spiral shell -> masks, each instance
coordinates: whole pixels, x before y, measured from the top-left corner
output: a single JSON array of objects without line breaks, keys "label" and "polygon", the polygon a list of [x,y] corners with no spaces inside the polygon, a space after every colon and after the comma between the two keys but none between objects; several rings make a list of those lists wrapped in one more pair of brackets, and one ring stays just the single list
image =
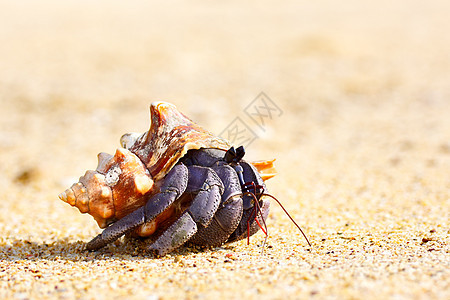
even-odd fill
[{"label": "spiral shell", "polygon": [[89,170],[80,178],[79,182],[59,195],[60,199],[78,208],[83,213],[88,213],[92,215],[100,227],[104,228],[110,223],[121,218],[141,206],[145,204],[148,195],[151,191],[154,183],[147,169],[137,156],[128,150],[123,148],[118,148],[114,156],[104,153],[98,155],[99,160],[97,169],[95,171]]},{"label": "spiral shell", "polygon": [[142,134],[128,133],[121,137],[121,147],[117,149],[114,156],[106,153],[99,153],[98,158],[98,165],[95,171],[90,170],[68,189],[59,195],[60,199],[79,209],[81,213],[90,213],[97,222],[100,228],[105,228],[111,223],[125,216],[139,207],[144,205],[151,195],[158,192],[161,181],[164,177],[186,152],[191,149],[212,148],[227,150],[231,146],[227,141],[205,130],[178,111],[174,105],[162,102],[151,103],[150,111],[151,115],[151,126],[148,132]]}]

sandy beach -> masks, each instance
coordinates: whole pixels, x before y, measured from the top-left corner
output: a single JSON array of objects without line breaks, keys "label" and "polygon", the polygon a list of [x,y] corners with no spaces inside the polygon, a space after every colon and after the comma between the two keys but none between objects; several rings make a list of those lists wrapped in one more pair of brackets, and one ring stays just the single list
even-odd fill
[{"label": "sandy beach", "polygon": [[[422,1],[309,1],[230,1],[214,4],[204,1],[154,3],[111,1],[0,1],[0,266],[0,299],[450,299],[450,287],[450,2],[442,0]],[[269,233],[266,248],[261,256],[264,235],[260,232],[247,241],[241,241],[211,249],[181,248],[162,258],[152,257],[141,242],[120,240],[96,252],[85,252],[84,244],[101,232],[93,218],[60,201],[57,196],[87,171],[97,166],[97,152],[114,153],[122,133],[143,132],[150,128],[149,107],[153,101],[168,101],[206,129],[247,147],[246,160],[275,159],[278,175],[266,182],[269,190],[276,196],[308,235],[311,247],[274,201],[267,222]],[[233,124],[246,131],[243,136],[229,136]]]}]

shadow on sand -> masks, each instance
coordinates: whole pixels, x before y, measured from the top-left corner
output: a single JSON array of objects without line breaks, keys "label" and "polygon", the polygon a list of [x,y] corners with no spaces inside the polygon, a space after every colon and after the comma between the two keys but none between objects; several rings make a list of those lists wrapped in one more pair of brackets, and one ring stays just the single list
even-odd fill
[{"label": "shadow on sand", "polygon": [[[11,239],[10,242],[6,242],[0,243],[0,260],[13,262],[21,260],[29,260],[33,261],[42,260],[69,260],[73,262],[81,261],[117,259],[122,260],[135,260],[140,258],[144,259],[154,259],[159,257],[146,250],[146,243],[136,239],[127,239],[119,240],[96,251],[87,251],[85,248],[85,242],[81,241],[72,242],[67,239],[58,240],[50,243],[46,242],[39,243],[26,240],[16,239]],[[170,254],[179,255],[193,255],[199,252],[215,251],[213,249],[184,246]]]}]

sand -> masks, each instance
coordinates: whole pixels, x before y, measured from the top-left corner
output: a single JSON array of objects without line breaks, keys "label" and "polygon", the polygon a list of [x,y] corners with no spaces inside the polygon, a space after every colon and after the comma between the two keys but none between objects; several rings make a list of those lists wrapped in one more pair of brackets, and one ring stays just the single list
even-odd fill
[{"label": "sand", "polygon": [[[0,277],[0,299],[124,299],[291,299],[298,298],[351,299],[450,299],[449,243],[450,223],[450,5],[448,1],[348,1],[342,2],[274,1],[230,1],[214,4],[204,1],[170,1],[165,4],[112,1],[0,1]],[[150,256],[140,242],[121,240],[97,252],[84,252],[84,244],[101,231],[94,220],[56,198],[88,169],[95,169],[99,151],[113,153],[123,132],[144,132],[150,126],[148,107],[152,101],[168,101],[207,129],[220,135],[235,118],[252,131],[246,157],[250,160],[277,158],[278,175],[267,183],[271,193],[278,197],[302,227],[312,243],[310,247],[275,202],[267,222],[269,227],[268,245],[261,256],[262,232],[252,237],[249,245],[244,241],[205,250],[183,247],[161,259]],[[274,103],[273,110],[258,109],[268,117],[251,119],[256,97],[262,92]]]}]

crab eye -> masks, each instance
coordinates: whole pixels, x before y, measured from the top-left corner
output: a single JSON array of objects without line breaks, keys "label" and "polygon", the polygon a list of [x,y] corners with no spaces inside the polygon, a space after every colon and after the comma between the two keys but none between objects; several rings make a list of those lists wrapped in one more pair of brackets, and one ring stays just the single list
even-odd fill
[{"label": "crab eye", "polygon": [[115,165],[117,166],[112,166],[105,175],[105,182],[108,186],[112,187],[116,185],[119,180],[119,177],[122,172],[122,171],[119,166]]}]

